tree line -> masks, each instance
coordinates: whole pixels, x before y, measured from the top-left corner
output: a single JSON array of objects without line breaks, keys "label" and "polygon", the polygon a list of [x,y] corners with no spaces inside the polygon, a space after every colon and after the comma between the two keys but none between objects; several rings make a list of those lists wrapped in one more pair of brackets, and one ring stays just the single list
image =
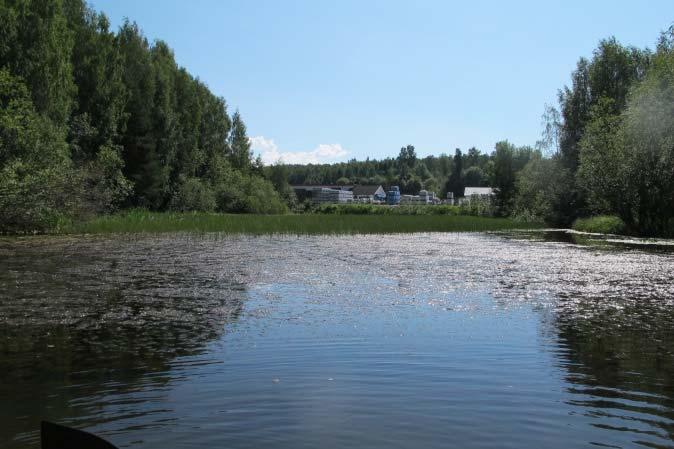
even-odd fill
[{"label": "tree line", "polygon": [[314,165],[294,165],[288,167],[288,182],[295,184],[368,184],[399,185],[404,193],[416,193],[423,188],[444,195],[452,191],[455,197],[463,196],[464,186],[491,186],[496,189],[495,214],[543,222],[558,226],[569,226],[578,218],[599,215],[613,215],[619,217],[630,231],[644,235],[674,235],[674,26],[661,34],[654,51],[621,45],[615,38],[602,39],[590,58],[580,58],[571,76],[571,84],[558,91],[558,107],[546,105],[543,117],[543,134],[535,146],[516,147],[507,141],[498,142],[490,154],[471,147],[465,154],[457,148],[453,157],[446,154],[417,158],[413,145],[403,147],[397,158]]},{"label": "tree line", "polygon": [[93,10],[82,0],[0,0],[0,231],[49,231],[69,220],[134,207],[157,210],[283,213],[297,201],[289,184],[366,184],[399,185],[403,193],[417,194],[421,189],[462,197],[465,186],[493,186],[497,191],[494,214],[567,226],[582,216],[616,215],[630,230],[647,235],[674,234],[674,27],[661,34],[654,51],[621,45],[614,37],[601,41],[590,58],[580,58],[570,84],[559,91],[558,106],[545,106],[543,136],[535,146],[516,146],[504,139],[488,153],[472,148],[438,156],[418,157],[412,144],[402,147],[397,157],[330,164],[264,166],[252,155],[246,127],[238,111],[231,114],[224,99],[213,94],[206,85],[177,64],[170,46],[160,40],[150,43],[136,24],[127,20],[113,32],[106,16]]},{"label": "tree line", "polygon": [[89,214],[104,213],[127,207],[141,207],[153,210],[207,210],[233,212],[277,213],[287,210],[284,202],[264,175],[260,160],[253,160],[244,122],[238,112],[229,113],[225,100],[213,94],[205,84],[177,65],[172,50],[164,41],[149,42],[135,23],[127,21],[115,32],[111,31],[107,16],[94,11],[82,0],[0,0],[0,230],[11,231],[52,229],[62,221]]},{"label": "tree line", "polygon": [[[402,147],[397,158],[386,158],[381,160],[367,159],[363,161],[352,160],[343,163],[327,164],[287,165],[288,179],[291,184],[322,185],[368,185],[399,186],[403,194],[417,194],[423,189],[434,192],[445,198],[448,192],[452,192],[455,198],[464,196],[465,187],[475,187],[498,186],[503,193],[510,192],[515,172],[519,172],[532,158],[540,157],[540,151],[528,146],[518,147],[507,141],[497,142],[494,154],[486,154],[474,147],[465,152],[457,148],[452,156],[443,153],[438,156],[430,155],[419,159],[413,144]],[[510,211],[505,209],[508,200],[498,207],[501,215],[508,215]]]},{"label": "tree line", "polygon": [[559,91],[559,113],[549,107],[546,115],[545,140],[552,150],[552,156],[532,163],[518,178],[520,206],[551,223],[567,225],[579,217],[606,214],[618,216],[632,231],[647,235],[670,235],[674,233],[674,26],[660,35],[655,51],[622,45],[613,38],[602,40],[594,51],[591,59],[581,58],[572,74],[572,84]]}]

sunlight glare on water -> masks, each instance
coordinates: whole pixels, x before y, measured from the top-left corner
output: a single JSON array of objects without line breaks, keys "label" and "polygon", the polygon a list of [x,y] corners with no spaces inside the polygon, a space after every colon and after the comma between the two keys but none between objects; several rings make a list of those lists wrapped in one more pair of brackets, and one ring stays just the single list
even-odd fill
[{"label": "sunlight glare on water", "polygon": [[674,254],[629,248],[603,248],[504,234],[411,234],[382,236],[250,237],[178,235],[131,237],[78,237],[7,239],[0,242],[0,448],[37,448],[39,420],[47,419],[100,434],[118,446],[140,448],[249,447],[306,448],[450,447],[575,448],[595,445],[613,447],[674,447]]}]

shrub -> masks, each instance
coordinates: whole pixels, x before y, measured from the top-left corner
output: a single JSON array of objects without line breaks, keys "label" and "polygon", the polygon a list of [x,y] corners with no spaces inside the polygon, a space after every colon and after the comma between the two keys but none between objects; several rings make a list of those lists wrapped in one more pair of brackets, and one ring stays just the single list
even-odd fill
[{"label": "shrub", "polygon": [[573,229],[578,231],[608,234],[622,234],[625,230],[625,224],[622,219],[616,216],[606,215],[597,216],[588,218],[580,218],[575,221],[573,225]]},{"label": "shrub", "polygon": [[177,191],[173,197],[170,205],[171,209],[178,211],[196,211],[209,212],[214,210],[216,206],[216,201],[214,193],[208,184],[197,178],[186,178],[180,184]]}]

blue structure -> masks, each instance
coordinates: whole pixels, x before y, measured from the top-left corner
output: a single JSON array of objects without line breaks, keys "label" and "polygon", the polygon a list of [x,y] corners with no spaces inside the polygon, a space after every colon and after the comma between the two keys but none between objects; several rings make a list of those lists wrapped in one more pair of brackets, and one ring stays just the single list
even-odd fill
[{"label": "blue structure", "polygon": [[393,186],[387,191],[386,196],[386,201],[388,205],[398,205],[400,202],[400,190],[398,186]]}]

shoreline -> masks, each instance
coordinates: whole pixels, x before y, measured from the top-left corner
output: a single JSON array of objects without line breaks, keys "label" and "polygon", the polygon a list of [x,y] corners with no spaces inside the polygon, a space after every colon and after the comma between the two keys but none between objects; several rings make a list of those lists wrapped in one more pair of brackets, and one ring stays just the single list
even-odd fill
[{"label": "shoreline", "polygon": [[381,234],[441,232],[476,232],[542,228],[544,224],[518,222],[511,219],[455,215],[353,215],[301,214],[267,215],[131,211],[114,215],[97,217],[91,220],[70,225],[52,235],[131,233],[202,232],[215,232],[229,234],[269,235],[273,234],[320,235]]}]

